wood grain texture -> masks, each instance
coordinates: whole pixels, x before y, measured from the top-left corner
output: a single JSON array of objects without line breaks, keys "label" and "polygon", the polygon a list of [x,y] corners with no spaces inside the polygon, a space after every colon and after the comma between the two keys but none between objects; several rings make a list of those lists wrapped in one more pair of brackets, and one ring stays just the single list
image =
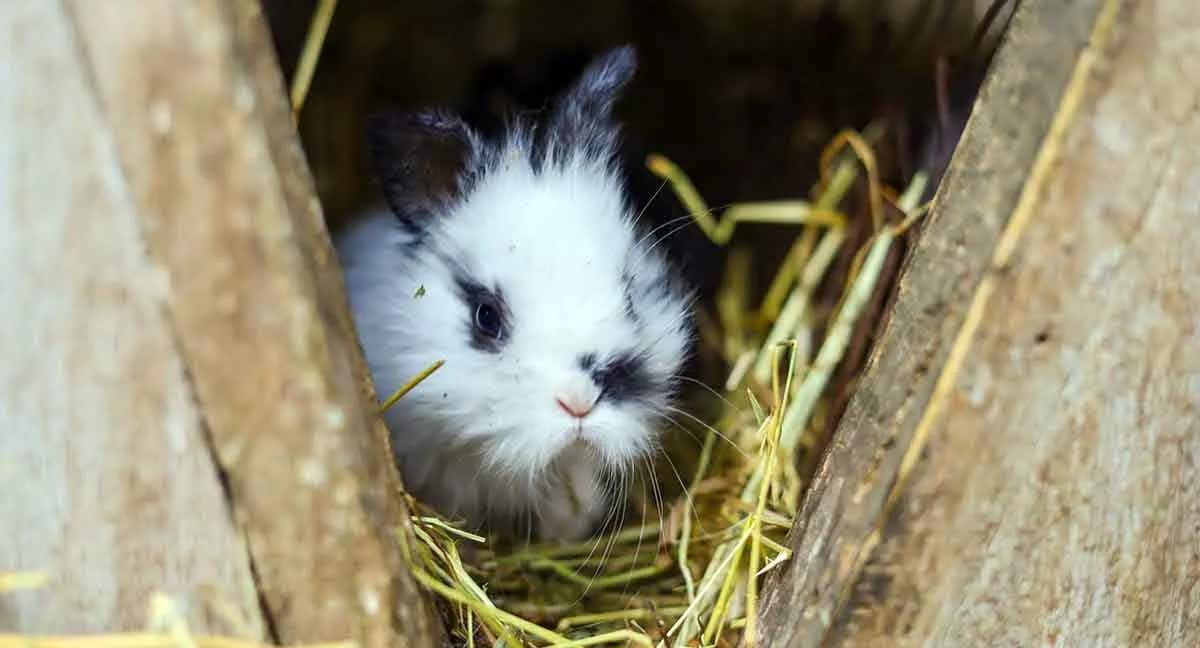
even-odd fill
[{"label": "wood grain texture", "polygon": [[[192,393],[166,307],[170,282],[166,270],[148,255],[141,234],[141,214],[130,193],[115,142],[93,88],[70,21],[58,4],[36,0],[0,2],[0,22],[10,39],[0,77],[0,323],[0,571],[45,570],[51,580],[43,590],[0,595],[0,630],[34,633],[131,630],[144,627],[150,595],[161,590],[189,608],[188,621],[196,630],[266,638],[245,542],[233,519],[205,438],[204,419]],[[233,624],[213,612],[221,601],[233,610]]]},{"label": "wood grain texture", "polygon": [[1188,0],[1108,2],[1087,57],[1059,111],[1062,129],[1046,142],[1041,163],[996,250],[997,265],[980,297],[978,326],[959,337],[965,353],[928,430],[928,440],[851,603],[836,623],[829,645],[935,645],[1185,646],[1200,642],[1200,298],[1200,40],[1200,6]]},{"label": "wood grain texture", "polygon": [[[1186,0],[1032,3],[1022,7],[938,196],[933,215],[904,274],[888,326],[793,534],[796,558],[771,595],[763,639],[789,646],[1028,645],[1116,646],[1193,645],[1200,634],[1200,499],[1197,484],[1200,444],[1200,270],[1200,49],[1200,7]],[[1057,22],[1059,49],[1042,39]]]},{"label": "wood grain texture", "polygon": [[993,247],[1017,201],[1099,9],[1101,0],[1035,0],[1023,3],[1015,15],[921,231],[921,236],[902,270],[888,317],[827,453],[804,500],[789,539],[795,557],[767,583],[762,610],[761,640],[773,646],[806,647],[821,645],[840,607],[857,582],[859,569],[881,521],[887,498],[973,293],[985,273]]},{"label": "wood grain texture", "polygon": [[[130,268],[114,285],[150,283],[157,289],[145,308],[156,318],[162,340],[128,368],[136,374],[163,362],[177,371],[176,382],[149,379],[127,398],[184,399],[204,436],[191,437],[186,459],[226,481],[230,500],[214,512],[182,504],[162,524],[172,532],[220,522],[242,529],[270,637],[289,643],[353,638],[368,646],[427,646],[438,642],[441,630],[404,566],[393,531],[407,522],[396,474],[346,309],[341,282],[257,3],[252,0],[165,2],[67,0],[61,4],[22,3],[64,25],[63,49],[77,54],[63,66],[80,81],[95,116],[83,131],[108,138],[108,165],[98,168],[71,160],[71,148],[53,148],[59,167],[45,167],[38,190],[54,192],[53,170],[69,178],[99,176],[116,184],[127,221],[123,239],[102,224],[116,213],[108,204],[79,197],[60,218],[87,219],[99,240],[80,244],[87,252],[68,256],[80,282],[109,271],[103,261],[131,254],[158,272]],[[175,461],[165,461],[147,481],[139,505],[153,511],[160,492],[182,487],[175,480],[191,479]],[[118,578],[149,582],[163,575],[155,554],[165,561],[196,560],[186,547],[171,547],[160,533],[162,545],[136,577],[122,570]],[[29,93],[54,101],[57,80],[31,68]],[[36,438],[42,429],[30,426],[18,440],[53,464],[65,461]],[[93,306],[91,295],[64,293],[78,320]],[[138,320],[120,332],[147,346],[156,340]],[[13,146],[14,167],[40,148],[27,142]],[[141,463],[141,448],[127,444],[107,449]],[[122,396],[136,386],[113,379],[104,398]],[[229,553],[214,549],[212,569],[231,570]],[[117,528],[138,520],[140,508],[108,521]],[[10,221],[27,220],[37,205],[13,207]],[[104,410],[78,414],[117,427]],[[143,421],[149,431],[164,426],[152,410]],[[63,415],[42,388],[43,410]],[[51,127],[64,127],[71,113],[65,108]],[[128,601],[111,603],[127,615]]]}]

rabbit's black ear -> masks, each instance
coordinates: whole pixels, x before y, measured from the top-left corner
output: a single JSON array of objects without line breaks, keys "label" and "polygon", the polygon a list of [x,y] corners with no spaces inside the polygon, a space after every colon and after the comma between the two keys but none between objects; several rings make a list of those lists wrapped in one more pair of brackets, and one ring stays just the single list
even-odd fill
[{"label": "rabbit's black ear", "polygon": [[541,146],[548,156],[561,159],[575,152],[581,152],[596,157],[605,157],[612,154],[615,147],[618,129],[612,118],[613,106],[636,71],[636,56],[633,46],[621,46],[599,56],[588,65],[578,80],[558,98],[543,132]]},{"label": "rabbit's black ear", "polygon": [[481,158],[480,140],[473,130],[460,118],[451,114],[433,110],[414,113],[383,113],[372,116],[368,122],[367,132],[368,146],[376,175],[389,206],[406,225],[413,229],[422,229],[427,219],[455,201],[468,189]]}]

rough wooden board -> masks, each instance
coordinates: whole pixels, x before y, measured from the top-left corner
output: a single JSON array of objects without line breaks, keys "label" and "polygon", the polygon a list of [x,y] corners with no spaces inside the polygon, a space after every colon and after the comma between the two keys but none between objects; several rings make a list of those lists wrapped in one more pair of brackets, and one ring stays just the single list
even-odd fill
[{"label": "rough wooden board", "polygon": [[959,337],[965,355],[930,426],[925,454],[916,464],[851,607],[837,620],[829,645],[997,645],[1184,646],[1200,642],[1200,283],[1200,6],[1189,0],[1110,1],[1112,21],[1098,27],[1094,56],[1063,104],[1061,137],[1048,139],[1045,157],[996,252],[1000,266],[976,301],[983,316]]},{"label": "rough wooden board", "polygon": [[1001,230],[1015,206],[1064,89],[1099,11],[1101,0],[1042,0],[1023,3],[1012,23],[923,228],[922,236],[902,273],[888,321],[802,508],[789,540],[795,556],[768,583],[762,609],[761,641],[773,646],[820,646],[838,610],[858,578],[857,571],[871,544],[902,461],[974,291],[983,276]]},{"label": "rough wooden board", "polygon": [[119,143],[134,195],[144,213],[144,231],[151,253],[167,267],[172,281],[171,319],[211,433],[217,458],[230,483],[236,515],[246,530],[262,596],[279,640],[286,642],[331,640],[351,636],[369,645],[434,643],[437,629],[403,566],[392,529],[406,522],[394,496],[399,485],[377,420],[366,414],[372,406],[360,389],[361,359],[344,315],[344,300],[309,179],[299,156],[282,86],[256,2],[249,0],[213,0],[178,4],[129,2],[123,9],[85,1],[72,2],[98,86],[114,129],[126,135]]},{"label": "rough wooden board", "polygon": [[[393,529],[407,523],[393,466],[348,318],[340,279],[296,136],[271,48],[255,0],[203,0],[176,3],[64,1],[60,4],[21,3],[17,8],[70,26],[58,47],[76,57],[63,65],[86,88],[79,91],[93,111],[84,131],[108,141],[106,165],[94,166],[72,159],[72,142],[50,137],[40,146],[41,129],[12,129],[28,137],[13,146],[10,165],[21,167],[25,157],[51,154],[64,178],[98,176],[121,187],[119,213],[102,201],[80,196],[63,217],[100,219],[126,213],[126,232],[96,226],[95,236],[114,239],[87,244],[106,253],[66,255],[80,277],[103,276],[122,254],[145,260],[157,273],[133,268],[121,279],[155,286],[153,310],[165,338],[138,360],[150,373],[154,362],[170,360],[181,375],[146,385],[159,391],[125,394],[131,386],[113,379],[103,399],[172,399],[182,389],[210,443],[192,446],[187,459],[207,468],[210,481],[224,476],[233,502],[210,512],[201,501],[178,504],[154,536],[163,546],[136,567],[128,564],[94,596],[114,599],[122,619],[142,618],[143,606],[120,597],[122,584],[170,580],[177,562],[204,558],[219,574],[246,563],[246,553],[209,555],[170,545],[178,531],[208,538],[195,524],[229,525],[230,511],[245,536],[272,638],[291,643],[352,638],[367,646],[437,644],[442,632],[403,564]],[[179,487],[171,480],[191,478],[185,462],[148,454],[155,471],[148,473],[136,508],[104,522],[122,530],[159,505],[156,495]],[[34,85],[21,94],[58,101],[55,71],[29,67],[21,72]],[[24,245],[22,220],[42,210],[22,205],[12,210],[14,245]],[[83,323],[90,294],[61,290]],[[49,126],[77,133],[69,114],[77,101],[63,106]],[[49,166],[39,170],[37,192],[59,191]],[[119,335],[157,341],[138,319]],[[42,453],[36,426],[25,433],[22,444]],[[140,456],[126,445],[107,448],[141,464]],[[44,410],[55,412],[54,394],[37,392]],[[82,546],[93,527],[82,527],[69,541]],[[106,625],[105,617],[87,617],[90,630]],[[180,589],[197,585],[182,568]],[[153,409],[146,414],[150,431],[156,424]],[[16,338],[32,347],[36,334]],[[7,277],[24,277],[18,266]],[[84,562],[81,572],[99,567]]]},{"label": "rough wooden board", "polygon": [[[59,4],[37,0],[9,0],[0,4],[0,24],[10,37],[0,75],[0,343],[0,571],[44,570],[50,578],[45,589],[0,595],[0,629],[24,633],[103,632],[144,628],[151,594],[161,589],[187,607],[189,625],[198,631],[266,638],[243,535],[234,523],[204,436],[203,420],[176,349],[166,307],[169,284],[164,270],[147,255],[140,234],[140,215],[127,186],[113,138],[94,92],[70,21]],[[222,600],[242,621],[229,624],[207,604]]]}]

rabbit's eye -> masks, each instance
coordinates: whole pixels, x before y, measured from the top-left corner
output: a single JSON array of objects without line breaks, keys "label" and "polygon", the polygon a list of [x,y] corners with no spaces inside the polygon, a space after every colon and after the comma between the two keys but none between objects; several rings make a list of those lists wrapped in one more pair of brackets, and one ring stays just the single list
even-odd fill
[{"label": "rabbit's eye", "polygon": [[478,332],[496,341],[500,340],[503,332],[502,321],[501,317],[497,309],[491,304],[480,302],[476,307],[474,318],[475,327]]},{"label": "rabbit's eye", "polygon": [[468,308],[467,330],[470,334],[470,343],[473,348],[490,353],[498,353],[503,343],[511,332],[511,320],[503,298],[498,288],[490,289],[478,282],[465,277],[456,278],[462,300]]}]

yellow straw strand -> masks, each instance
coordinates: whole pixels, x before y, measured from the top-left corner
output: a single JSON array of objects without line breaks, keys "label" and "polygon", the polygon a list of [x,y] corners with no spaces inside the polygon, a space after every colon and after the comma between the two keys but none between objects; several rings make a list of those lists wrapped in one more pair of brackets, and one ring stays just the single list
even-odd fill
[{"label": "yellow straw strand", "polygon": [[389,409],[398,401],[445,364],[445,360],[438,360],[411,379],[392,394],[380,407],[380,413],[386,412]]},{"label": "yellow straw strand", "polygon": [[294,75],[290,92],[290,99],[294,117],[298,118],[308,93],[318,60],[336,8],[337,0],[320,0],[312,17],[304,46]]}]

